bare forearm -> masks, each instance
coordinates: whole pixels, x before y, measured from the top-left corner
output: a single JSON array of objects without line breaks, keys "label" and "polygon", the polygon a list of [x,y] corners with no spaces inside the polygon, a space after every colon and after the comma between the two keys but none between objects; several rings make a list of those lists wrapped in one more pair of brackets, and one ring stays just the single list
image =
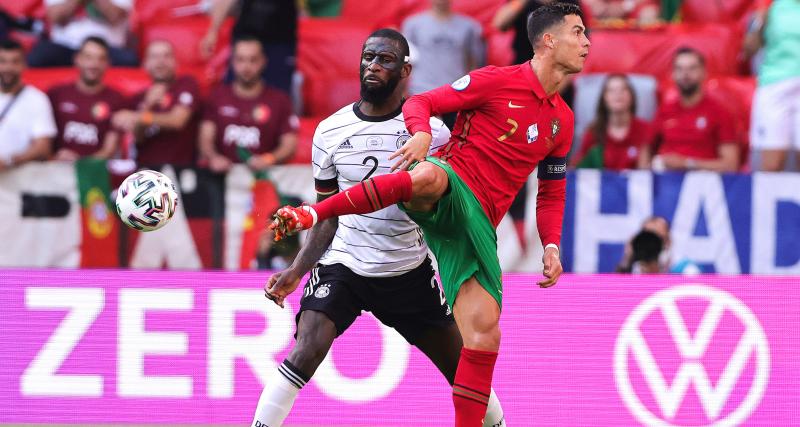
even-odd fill
[{"label": "bare forearm", "polygon": [[280,142],[278,146],[272,153],[275,157],[275,161],[277,164],[281,164],[291,158],[295,153],[297,145],[297,135],[294,133],[288,133],[280,136]]},{"label": "bare forearm", "polygon": [[40,160],[45,160],[50,156],[51,138],[40,138],[33,141],[27,150],[13,157],[14,164],[23,164],[31,161]]},{"label": "bare forearm", "polygon": [[47,7],[46,13],[49,20],[58,25],[63,25],[74,15],[79,7],[83,5],[83,0],[65,0],[63,3]]},{"label": "bare forearm", "polygon": [[503,31],[509,28],[511,24],[521,11],[526,4],[528,0],[514,0],[500,7],[496,13],[492,21],[492,26],[497,29]]},{"label": "bare forearm", "polygon": [[236,0],[215,0],[212,5],[210,12],[211,24],[209,30],[210,31],[217,33],[225,19],[229,14]]},{"label": "bare forearm", "polygon": [[126,19],[128,14],[126,10],[114,4],[113,4],[111,0],[94,0],[94,4],[97,10],[101,14],[112,24],[117,24],[122,21]]},{"label": "bare forearm", "polygon": [[295,259],[291,267],[299,275],[303,275],[313,268],[325,252],[331,243],[338,227],[338,218],[334,217],[320,222],[311,229],[303,247]]}]

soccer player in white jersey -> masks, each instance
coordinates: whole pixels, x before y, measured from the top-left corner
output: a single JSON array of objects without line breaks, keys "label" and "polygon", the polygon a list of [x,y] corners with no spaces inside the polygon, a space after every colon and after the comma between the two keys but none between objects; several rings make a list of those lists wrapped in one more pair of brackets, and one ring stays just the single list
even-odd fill
[{"label": "soccer player in white jersey", "polygon": [[[297,289],[302,276],[311,271],[296,319],[297,324],[296,345],[268,382],[259,401],[252,427],[279,427],[287,416],[299,391],[310,379],[328,352],[335,338],[342,334],[364,310],[370,311],[383,323],[395,329],[410,343],[425,353],[452,385],[463,343],[450,309],[437,283],[426,243],[418,226],[396,206],[392,206],[367,215],[349,215],[320,222],[310,230],[305,245],[289,268],[272,276],[265,287],[265,295],[282,307],[285,296]],[[412,68],[408,61],[409,49],[406,39],[396,31],[383,28],[370,35],[363,47],[360,70],[361,100],[345,107],[320,123],[314,135],[312,162],[318,201],[356,185],[364,185],[364,181],[373,176],[389,173],[392,165],[388,158],[409,138],[401,111],[405,89]],[[492,392],[483,426],[506,426],[497,396]],[[439,119],[431,118],[432,151],[447,143],[451,132]]]}]

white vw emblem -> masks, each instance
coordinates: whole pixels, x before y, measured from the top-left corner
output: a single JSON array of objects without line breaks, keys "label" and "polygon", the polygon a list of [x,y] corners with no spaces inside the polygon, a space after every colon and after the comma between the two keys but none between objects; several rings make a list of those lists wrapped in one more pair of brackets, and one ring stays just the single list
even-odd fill
[{"label": "white vw emblem", "polygon": [[[716,427],[737,426],[749,417],[759,404],[768,383],[770,358],[767,338],[757,318],[744,303],[728,293],[704,285],[685,285],[662,290],[651,296],[633,310],[622,328],[616,342],[614,368],[617,387],[625,404],[638,421],[648,426],[681,426],[686,425]],[[693,337],[678,303],[707,303],[705,311],[701,313]],[[678,414],[682,406],[689,401],[697,401],[688,395],[694,392],[706,419],[701,425],[681,418]],[[710,377],[704,362],[710,365],[715,361],[722,371]],[[644,402],[653,402],[658,407],[648,408]],[[734,323],[739,323],[733,330],[729,325]],[[681,417],[689,411],[680,411]],[[665,372],[675,373],[665,377]],[[711,382],[716,377],[716,386]],[[629,366],[630,358],[635,362]],[[744,372],[752,373],[743,377]]]}]

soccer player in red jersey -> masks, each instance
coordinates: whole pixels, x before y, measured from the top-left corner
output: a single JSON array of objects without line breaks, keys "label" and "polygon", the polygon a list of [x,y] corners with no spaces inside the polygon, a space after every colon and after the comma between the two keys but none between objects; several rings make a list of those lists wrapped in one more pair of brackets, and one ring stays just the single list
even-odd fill
[{"label": "soccer player in red jersey", "polygon": [[[574,121],[572,112],[557,92],[560,83],[569,75],[581,71],[590,46],[579,7],[562,3],[554,3],[537,9],[528,19],[528,34],[535,53],[531,61],[511,67],[486,67],[475,71],[453,83],[413,97],[402,107],[406,125],[413,137],[392,156],[401,157],[394,167],[412,169],[373,178],[312,206],[280,208],[271,226],[279,239],[285,234],[309,228],[319,221],[336,216],[371,212],[398,203],[421,228],[438,261],[447,299],[451,304],[464,343],[453,386],[456,427],[480,426],[485,413],[500,340],[499,318],[502,300],[501,272],[497,255],[496,227],[530,173],[538,166],[537,226],[545,248],[542,287],[554,286],[562,272],[558,246],[560,240],[566,189],[566,157],[571,145]],[[455,111],[459,113],[450,141],[433,157],[424,158],[432,140],[429,118],[434,115]],[[275,297],[282,298],[287,289],[268,289]]]},{"label": "soccer player in red jersey", "polygon": [[75,64],[79,72],[78,81],[52,87],[48,92],[53,107],[56,123],[59,131],[55,143],[56,151],[55,160],[75,160],[81,157],[109,158],[115,154],[119,141],[120,135],[111,125],[111,115],[123,106],[125,100],[121,94],[103,83],[103,76],[110,65],[109,46],[102,38],[90,37],[83,42],[75,56]]}]

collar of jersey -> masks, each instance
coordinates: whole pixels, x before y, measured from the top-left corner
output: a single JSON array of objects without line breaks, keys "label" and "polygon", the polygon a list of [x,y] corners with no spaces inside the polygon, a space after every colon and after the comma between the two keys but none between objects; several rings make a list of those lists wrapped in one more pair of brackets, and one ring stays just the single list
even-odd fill
[{"label": "collar of jersey", "polygon": [[402,113],[402,106],[404,102],[401,102],[401,105],[395,110],[385,115],[379,116],[369,116],[360,111],[359,106],[362,101],[357,101],[359,102],[353,103],[353,111],[356,116],[360,119],[364,121],[373,122],[381,122],[389,120],[396,117]]},{"label": "collar of jersey", "polygon": [[555,106],[555,97],[557,96],[557,92],[552,95],[548,97],[543,87],[538,79],[534,73],[530,64],[530,61],[527,61],[520,65],[520,66],[524,75],[529,82],[536,97],[542,100],[546,100],[553,106]]}]

